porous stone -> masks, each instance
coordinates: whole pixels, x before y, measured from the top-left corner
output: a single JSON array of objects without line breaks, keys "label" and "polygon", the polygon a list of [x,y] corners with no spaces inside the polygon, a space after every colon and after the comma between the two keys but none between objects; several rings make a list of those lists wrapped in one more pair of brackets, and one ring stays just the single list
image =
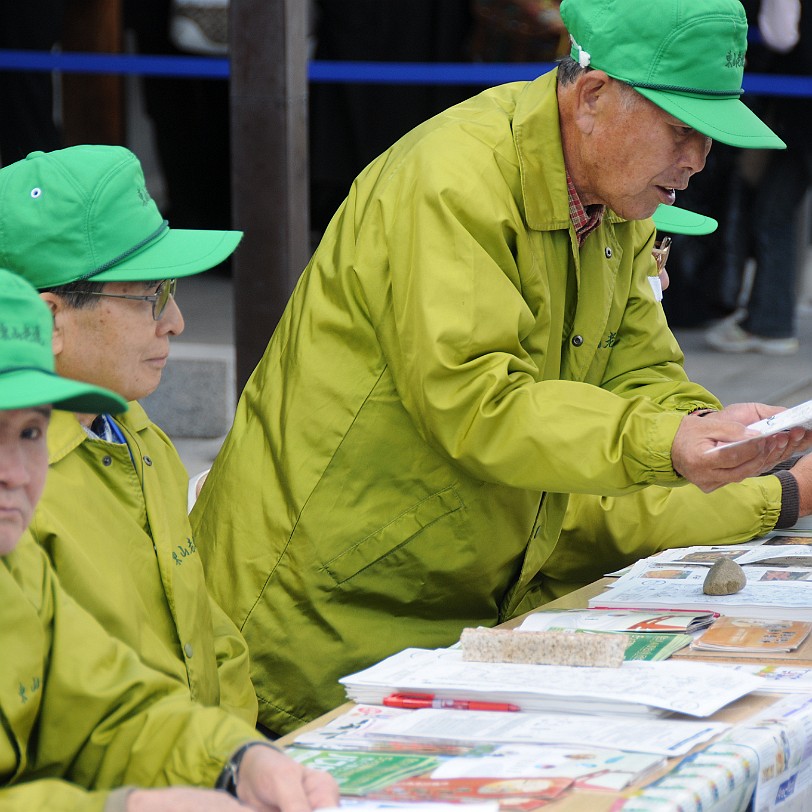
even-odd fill
[{"label": "porous stone", "polygon": [[727,595],[734,594],[742,590],[746,584],[747,579],[743,569],[739,564],[727,557],[720,557],[711,567],[703,583],[703,593],[710,595]]},{"label": "porous stone", "polygon": [[581,633],[574,631],[524,631],[483,628],[464,628],[461,635],[462,656],[465,661],[589,666],[598,667],[620,667],[624,660],[624,653],[630,642],[628,635],[616,633]]}]

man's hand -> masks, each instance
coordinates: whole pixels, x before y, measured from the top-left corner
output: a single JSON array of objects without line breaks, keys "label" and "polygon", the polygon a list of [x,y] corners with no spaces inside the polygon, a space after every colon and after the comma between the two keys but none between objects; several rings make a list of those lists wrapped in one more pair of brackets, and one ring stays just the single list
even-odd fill
[{"label": "man's hand", "polygon": [[674,469],[705,492],[709,492],[723,485],[757,475],[769,470],[782,460],[812,444],[812,432],[798,428],[730,448],[723,448],[707,453],[718,446],[757,435],[746,429],[746,425],[781,411],[781,408],[752,403],[733,405],[720,412],[703,415],[687,415],[682,421],[672,444],[671,457]]},{"label": "man's hand", "polygon": [[[785,407],[779,407],[753,402],[733,404],[715,414],[725,418],[748,425],[786,410]],[[770,460],[766,460],[762,472],[769,471],[777,463],[812,446],[812,431],[808,431],[801,428],[796,428],[784,433],[789,439],[780,456]]]},{"label": "man's hand", "polygon": [[250,808],[264,812],[309,812],[314,809],[337,806],[339,802],[339,794],[336,782],[329,774],[303,766],[284,754],[269,747],[259,745],[250,747],[245,753],[240,764],[237,791],[238,799]]},{"label": "man's hand", "polygon": [[174,787],[158,789],[138,789],[127,797],[127,812],[236,812],[247,809],[263,812],[310,812],[314,809],[339,806],[339,794],[336,782],[329,774],[305,767],[277,750],[263,746],[253,746],[246,751],[240,764],[236,799],[222,790],[210,790],[187,787]]}]

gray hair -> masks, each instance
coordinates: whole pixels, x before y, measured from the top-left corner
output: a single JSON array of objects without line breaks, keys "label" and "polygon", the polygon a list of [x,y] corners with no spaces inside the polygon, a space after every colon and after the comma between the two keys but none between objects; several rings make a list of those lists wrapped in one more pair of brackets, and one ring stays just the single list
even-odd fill
[{"label": "gray hair", "polygon": [[[583,67],[569,55],[564,55],[558,62],[558,83],[562,86],[570,85],[583,75],[592,71],[593,67]],[[627,112],[633,109],[643,97],[631,86],[619,79],[614,79],[619,88],[622,109]]]},{"label": "gray hair", "polygon": [[558,61],[558,83],[561,85],[568,85],[573,83],[582,75],[594,69],[590,67],[583,68],[577,61],[568,54],[561,57]]},{"label": "gray hair", "polygon": [[98,297],[90,294],[101,292],[105,283],[82,280],[42,289],[40,293],[46,292],[55,294],[62,298],[67,306],[76,309],[91,307],[97,305],[99,301]]}]

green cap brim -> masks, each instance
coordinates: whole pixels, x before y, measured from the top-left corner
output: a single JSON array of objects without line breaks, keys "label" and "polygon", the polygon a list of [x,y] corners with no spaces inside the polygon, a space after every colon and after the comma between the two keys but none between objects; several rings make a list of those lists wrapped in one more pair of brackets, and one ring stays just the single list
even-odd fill
[{"label": "green cap brim", "polygon": [[90,414],[115,413],[126,411],[128,407],[126,401],[109,391],[86,383],[68,379],[44,370],[32,368],[19,368],[21,369],[0,370],[0,410],[22,409],[50,405],[57,409]]},{"label": "green cap brim", "polygon": [[158,238],[130,256],[118,262],[110,268],[89,277],[90,281],[140,281],[187,277],[213,268],[221,263],[233,253],[243,236],[242,231],[189,230],[169,228]]},{"label": "green cap brim", "polygon": [[671,115],[710,138],[735,147],[767,149],[786,149],[786,144],[738,98],[726,98],[710,99],[634,86],[635,90]]},{"label": "green cap brim", "polygon": [[718,222],[713,218],[674,206],[660,204],[652,216],[657,230],[665,233],[695,235],[705,235],[714,232],[718,226]]}]

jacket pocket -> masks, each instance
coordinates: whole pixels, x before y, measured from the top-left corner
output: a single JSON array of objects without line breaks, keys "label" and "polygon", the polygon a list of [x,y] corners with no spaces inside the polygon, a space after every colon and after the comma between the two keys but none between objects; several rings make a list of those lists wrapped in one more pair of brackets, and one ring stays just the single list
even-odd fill
[{"label": "jacket pocket", "polygon": [[411,542],[436,522],[464,507],[462,500],[452,485],[425,498],[405,510],[382,527],[359,540],[349,544],[345,550],[323,564],[323,570],[329,574],[338,585],[345,582]]}]

